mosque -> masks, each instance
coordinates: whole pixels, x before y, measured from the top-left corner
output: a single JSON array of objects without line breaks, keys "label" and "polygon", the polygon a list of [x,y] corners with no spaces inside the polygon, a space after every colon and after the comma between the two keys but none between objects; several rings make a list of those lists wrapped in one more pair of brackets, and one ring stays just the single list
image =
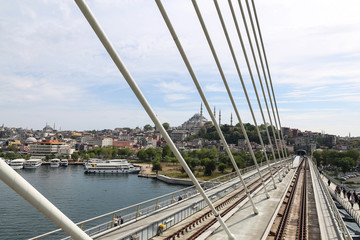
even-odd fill
[{"label": "mosque", "polygon": [[[185,121],[182,125],[177,128],[179,129],[187,130],[194,129],[198,129],[202,126],[208,121],[203,115],[203,111],[202,102],[201,104],[200,113],[197,113],[192,116],[189,120]],[[219,111],[219,117],[218,124],[221,125],[221,111]],[[216,110],[214,106],[214,115],[216,118]],[[231,127],[232,125],[232,114],[231,116]]]}]

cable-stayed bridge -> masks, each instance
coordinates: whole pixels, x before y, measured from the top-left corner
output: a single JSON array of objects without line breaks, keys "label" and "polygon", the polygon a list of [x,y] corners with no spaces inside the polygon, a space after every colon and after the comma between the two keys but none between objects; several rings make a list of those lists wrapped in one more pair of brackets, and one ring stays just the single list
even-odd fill
[{"label": "cable-stayed bridge", "polygon": [[[73,223],[25,181],[1,163],[1,179],[53,221],[74,239],[180,239],[242,239],[279,238],[316,239],[350,239],[351,235],[333,201],[329,190],[311,161],[306,158],[297,159],[293,167],[294,158],[288,154],[281,128],[281,121],[262,35],[254,1],[238,1],[235,8],[234,1],[229,0],[228,4],[231,14],[236,41],[240,44],[247,71],[250,77],[252,89],[248,89],[240,64],[240,60],[234,46],[234,40],[229,35],[229,29],[217,0],[213,0],[217,18],[221,25],[236,73],[243,91],[250,114],[256,129],[265,159],[265,165],[259,166],[252,148],[234,97],[213,41],[196,0],[192,0],[193,7],[222,81],[240,126],[254,164],[253,169],[243,170],[239,169],[217,121],[191,63],[161,0],[155,1],[189,74],[214,125],[235,170],[233,174],[222,179],[217,179],[209,183],[201,183],[197,180],[173,142],[129,71],[89,7],[84,0],[74,0],[141,104],[165,140],[195,186],[180,195],[175,193],[163,201],[157,199],[156,204],[144,203],[145,208],[140,209],[139,204],[136,211],[124,209],[113,212],[107,220],[103,222],[97,218],[77,224]],[[271,149],[271,159],[266,153],[266,149],[259,127],[258,121],[265,125],[266,137]],[[127,212],[123,216],[127,216],[126,222],[119,225],[115,218],[117,213],[123,211]],[[256,104],[252,105],[250,91],[254,93]],[[89,229],[83,227],[89,222],[94,222]],[[240,23],[245,29],[245,34],[240,32]],[[260,120],[256,118],[256,110],[260,113]],[[272,138],[267,126],[271,127]],[[249,44],[250,52],[244,45]],[[194,232],[188,235],[184,232]],[[312,197],[309,202],[308,195]],[[357,213],[353,212],[355,219]],[[195,227],[199,225],[206,227]]]}]

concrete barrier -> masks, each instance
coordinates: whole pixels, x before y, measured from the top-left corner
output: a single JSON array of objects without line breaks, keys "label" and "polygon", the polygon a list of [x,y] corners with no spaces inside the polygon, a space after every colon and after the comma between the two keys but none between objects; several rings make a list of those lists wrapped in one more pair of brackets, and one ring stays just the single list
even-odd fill
[{"label": "concrete barrier", "polygon": [[[171,184],[176,184],[181,185],[192,186],[193,184],[191,180],[189,179],[184,179],[172,178],[162,175],[157,175],[157,177],[156,178],[161,181]],[[202,181],[199,181],[199,183],[202,183]]]}]

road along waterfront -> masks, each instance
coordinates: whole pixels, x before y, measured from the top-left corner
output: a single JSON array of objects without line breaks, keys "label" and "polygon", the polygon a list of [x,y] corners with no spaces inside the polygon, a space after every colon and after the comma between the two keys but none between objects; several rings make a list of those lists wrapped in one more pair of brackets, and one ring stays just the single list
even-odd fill
[{"label": "road along waterfront", "polygon": [[[121,208],[174,191],[184,188],[184,186],[167,184],[155,179],[147,178],[138,178],[136,174],[102,174],[90,175],[84,174],[83,166],[70,165],[68,168],[52,168],[49,166],[42,166],[36,169],[23,169],[16,171],[36,188],[40,192],[74,222],[78,222]],[[25,239],[59,228],[39,212],[0,180],[0,239],[4,240]]]}]

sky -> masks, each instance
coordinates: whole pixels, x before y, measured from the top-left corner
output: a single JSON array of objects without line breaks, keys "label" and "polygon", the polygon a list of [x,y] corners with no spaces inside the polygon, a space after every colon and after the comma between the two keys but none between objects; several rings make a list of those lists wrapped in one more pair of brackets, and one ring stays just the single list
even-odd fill
[{"label": "sky", "polygon": [[[73,0],[46,0],[20,1],[0,1],[0,124],[10,127],[21,127],[31,129],[42,129],[46,123],[62,130],[72,130],[113,129],[117,127],[142,127],[147,124],[153,124],[125,80],[112,61]],[[360,94],[360,19],[358,15],[360,1],[308,0],[261,0],[255,1],[282,126],[344,136],[360,136]],[[200,110],[201,99],[155,2],[147,0],[89,0],[87,3],[160,120],[174,126],[180,125]],[[230,124],[231,113],[234,125],[238,122],[191,1],[163,0],[163,4],[212,109],[216,108],[217,119],[221,109],[221,124]],[[235,65],[231,56],[213,1],[198,0],[198,4],[236,103],[242,121],[254,124]],[[256,119],[258,125],[263,123],[255,93],[236,32],[227,1],[220,0],[219,4],[231,39]],[[251,68],[264,111],[265,121],[270,123],[256,72],[237,1],[232,1],[250,62]],[[210,118],[205,108],[204,117]]]}]

